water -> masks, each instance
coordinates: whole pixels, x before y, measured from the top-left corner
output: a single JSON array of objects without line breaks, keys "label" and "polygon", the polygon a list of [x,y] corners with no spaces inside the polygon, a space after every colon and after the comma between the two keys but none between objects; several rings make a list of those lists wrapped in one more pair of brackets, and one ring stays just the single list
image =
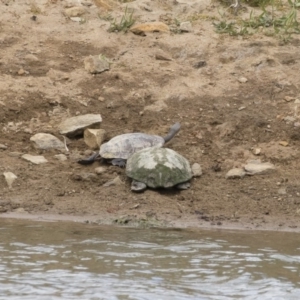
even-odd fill
[{"label": "water", "polygon": [[223,231],[192,231],[101,227],[74,223],[41,223],[5,220],[0,220],[0,299],[44,300],[69,299],[110,299],[167,300],[184,299],[214,299],[218,300],[229,299],[300,299],[300,249],[299,234],[291,233]]}]

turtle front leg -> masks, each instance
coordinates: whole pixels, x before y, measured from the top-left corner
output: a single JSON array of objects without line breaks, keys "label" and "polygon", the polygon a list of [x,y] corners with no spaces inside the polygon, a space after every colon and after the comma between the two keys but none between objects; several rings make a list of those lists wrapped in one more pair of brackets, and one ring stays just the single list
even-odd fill
[{"label": "turtle front leg", "polygon": [[99,156],[99,152],[94,153],[92,156],[88,157],[90,158],[83,159],[78,161],[79,164],[86,165],[92,164],[100,155]]},{"label": "turtle front leg", "polygon": [[121,158],[114,158],[111,162],[111,164],[117,166],[122,167],[122,168],[126,166],[126,160]]}]

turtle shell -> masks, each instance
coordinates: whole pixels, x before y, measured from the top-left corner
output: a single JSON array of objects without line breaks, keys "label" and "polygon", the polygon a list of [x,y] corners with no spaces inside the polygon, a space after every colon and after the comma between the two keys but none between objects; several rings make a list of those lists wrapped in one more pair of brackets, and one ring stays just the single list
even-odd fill
[{"label": "turtle shell", "polygon": [[180,183],[186,182],[192,178],[192,173],[190,165],[187,159],[182,156],[173,150],[166,148],[159,148],[155,147],[153,148],[143,149],[133,154],[127,161],[126,172],[127,176],[137,181],[145,183],[148,187],[155,188],[163,187],[166,188],[174,186]]},{"label": "turtle shell", "polygon": [[113,138],[108,142],[102,145],[99,152],[100,156],[106,159],[111,159],[116,158],[127,159],[134,153],[142,149],[152,147],[161,147],[165,144],[164,138],[156,135],[152,135],[141,133],[127,133],[129,134],[124,134],[117,136]]}]

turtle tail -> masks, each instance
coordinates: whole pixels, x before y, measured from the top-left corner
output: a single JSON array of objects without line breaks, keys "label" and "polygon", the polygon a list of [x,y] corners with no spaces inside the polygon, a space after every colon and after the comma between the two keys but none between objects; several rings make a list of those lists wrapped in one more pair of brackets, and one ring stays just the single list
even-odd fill
[{"label": "turtle tail", "polygon": [[178,122],[176,123],[172,126],[171,126],[169,131],[167,135],[164,137],[165,143],[169,142],[179,131],[181,127],[180,123]]}]

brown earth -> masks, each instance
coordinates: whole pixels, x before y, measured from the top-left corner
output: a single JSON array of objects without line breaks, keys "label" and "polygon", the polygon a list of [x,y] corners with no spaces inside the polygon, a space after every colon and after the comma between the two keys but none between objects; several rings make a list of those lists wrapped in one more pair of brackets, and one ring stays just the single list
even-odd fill
[{"label": "brown earth", "polygon": [[[12,171],[18,177],[12,188],[8,188],[3,176],[0,182],[0,208],[3,216],[31,217],[39,215],[46,219],[53,215],[103,223],[159,225],[173,226],[255,228],[282,230],[298,230],[300,226],[299,216],[300,212],[299,153],[300,140],[298,107],[300,74],[300,40],[296,35],[290,44],[281,45],[278,39],[258,34],[241,38],[216,34],[211,21],[218,16],[218,4],[207,1],[135,1],[123,4],[111,1],[72,1],[78,6],[81,2],[86,11],[80,22],[71,21],[63,13],[70,1],[24,1],[2,0],[0,28],[0,126],[1,130],[0,143],[8,147],[0,150],[0,172]],[[167,146],[187,157],[191,163],[199,162],[203,170],[202,177],[192,179],[190,190],[148,190],[140,195],[130,192],[130,180],[126,177],[124,169],[108,165],[104,174],[96,176],[94,170],[100,163],[85,167],[76,163],[77,159],[87,155],[83,139],[72,140],[69,145],[68,160],[62,163],[53,156],[60,151],[36,151],[30,143],[30,136],[40,132],[51,133],[62,140],[56,126],[67,117],[88,113],[100,113],[104,119],[101,127],[106,130],[109,138],[125,132],[144,132],[164,135],[175,121],[181,121],[182,130]],[[112,18],[121,19],[126,6],[134,9],[135,22],[161,21],[173,26],[173,20],[192,20],[193,31],[185,33],[167,32],[155,32],[142,36],[127,32],[108,32]],[[252,158],[273,163],[277,171],[263,175],[247,176],[242,179],[225,180],[225,174],[233,167],[242,165]],[[83,61],[86,56],[103,54],[111,61],[110,70],[93,76],[85,70]],[[44,155],[49,162],[41,165],[32,165],[19,157],[24,153]],[[103,184],[119,176],[124,183],[116,186],[103,187]],[[252,154],[255,148],[262,149],[259,157]],[[158,59],[159,55],[171,58],[170,61]],[[287,142],[287,146],[280,145],[281,140]],[[247,82],[240,82],[241,77],[247,78]]]}]

